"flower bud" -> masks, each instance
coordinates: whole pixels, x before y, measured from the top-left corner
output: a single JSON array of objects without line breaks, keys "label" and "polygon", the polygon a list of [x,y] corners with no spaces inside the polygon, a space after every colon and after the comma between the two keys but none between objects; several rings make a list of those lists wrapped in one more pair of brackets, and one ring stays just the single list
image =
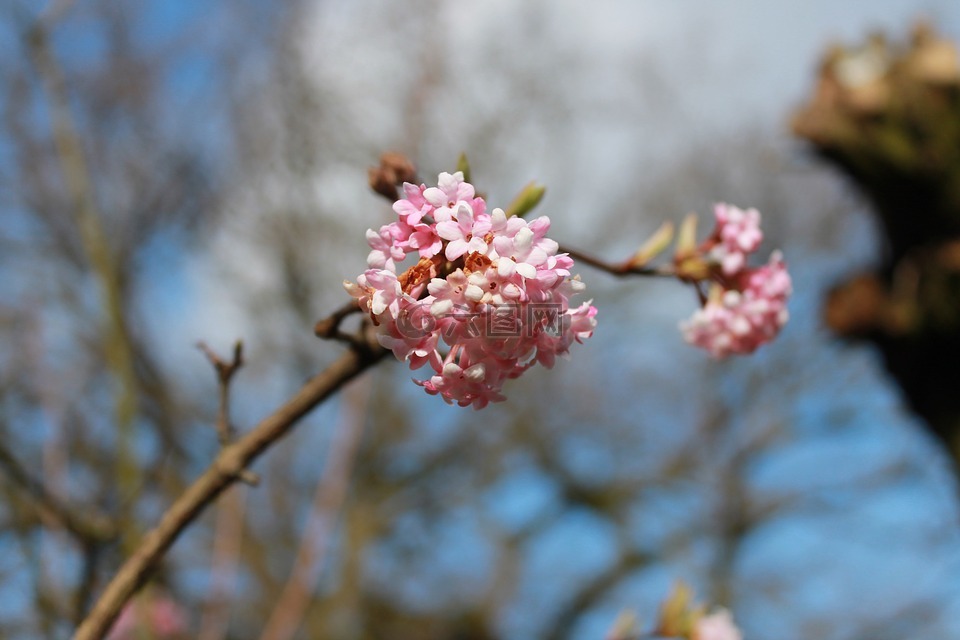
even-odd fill
[{"label": "flower bud", "polygon": [[546,188],[533,182],[526,185],[506,209],[505,213],[508,218],[514,216],[523,217],[537,206],[545,195]]},{"label": "flower bud", "polygon": [[672,222],[668,221],[662,224],[643,244],[629,261],[628,264],[630,268],[639,268],[644,266],[654,259],[668,247],[672,241],[674,236],[674,226]]}]

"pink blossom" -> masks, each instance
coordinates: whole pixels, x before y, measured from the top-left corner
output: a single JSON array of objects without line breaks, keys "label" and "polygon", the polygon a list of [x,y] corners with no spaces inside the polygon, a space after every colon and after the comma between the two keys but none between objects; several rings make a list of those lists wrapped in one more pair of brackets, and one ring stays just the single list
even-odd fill
[{"label": "pink blossom", "polygon": [[558,246],[556,242],[545,237],[550,225],[549,217],[543,216],[515,229],[512,236],[499,236],[494,238],[493,243],[498,256],[508,258],[517,263],[517,268],[524,277],[531,278],[536,276],[536,268],[546,262],[548,258],[556,253]]},{"label": "pink blossom", "polygon": [[747,256],[757,250],[763,239],[760,223],[760,212],[753,208],[745,210],[723,203],[717,203],[715,207],[716,228],[711,241],[715,243],[710,252],[710,257],[719,263],[725,274],[732,275],[744,268]]},{"label": "pink blossom", "polygon": [[737,628],[729,611],[721,609],[711,614],[700,618],[697,622],[692,635],[691,640],[742,640],[743,637],[741,631]]},{"label": "pink blossom", "polygon": [[407,296],[402,290],[397,276],[394,272],[384,269],[369,269],[358,277],[356,284],[344,280],[344,287],[350,295],[358,299],[359,305],[377,321],[378,317],[389,310],[391,317],[396,317],[400,310],[400,300]]},{"label": "pink blossom", "polygon": [[418,251],[420,257],[429,258],[440,253],[442,246],[442,240],[437,233],[434,225],[422,224],[417,224],[413,228],[407,239],[406,244],[410,249]]},{"label": "pink blossom", "polygon": [[471,209],[474,216],[485,214],[485,201],[481,198],[476,198],[474,186],[464,181],[463,173],[458,171],[453,174],[441,173],[438,178],[438,186],[424,189],[423,196],[427,203],[433,207],[433,216],[436,222],[448,221],[456,218],[458,210],[461,204],[465,204]]},{"label": "pink blossom", "polygon": [[491,402],[501,401],[506,398],[500,393],[501,382],[497,379],[500,373],[497,366],[490,367],[481,362],[472,365],[468,354],[461,352],[458,363],[453,356],[458,350],[453,348],[437,374],[425,381],[414,381],[432,395],[440,394],[445,401],[463,406],[473,405],[476,409],[481,409]]},{"label": "pink blossom", "polygon": [[430,307],[405,294],[398,299],[397,314],[388,318],[381,324],[381,331],[378,335],[378,341],[383,347],[392,350],[397,360],[409,362],[411,369],[417,369],[428,363],[434,363],[435,367],[439,365],[440,360],[436,350],[439,337],[437,330],[438,321],[430,312]]},{"label": "pink blossom", "polygon": [[[557,356],[566,356],[572,344],[590,338],[596,325],[596,309],[588,302],[570,309],[570,299],[582,291],[585,285],[570,275],[573,261],[568,255],[556,255],[558,244],[547,237],[550,221],[546,216],[527,222],[519,218],[508,218],[500,208],[487,215],[485,202],[460,173],[440,174],[437,187],[403,185],[406,198],[393,205],[399,220],[367,235],[372,249],[369,268],[353,282],[344,281],[346,290],[379,326],[379,342],[414,369],[429,365],[435,375],[415,382],[431,394],[439,395],[448,403],[479,408],[504,399],[501,386],[536,364],[552,367]],[[412,250],[420,254],[420,262],[399,275],[395,272],[396,262]]]},{"label": "pink blossom", "polygon": [[467,253],[478,253],[482,255],[487,253],[488,246],[483,237],[491,228],[489,216],[481,215],[475,219],[472,208],[464,203],[459,203],[453,219],[438,222],[436,226],[436,232],[439,237],[448,241],[445,252],[446,259],[453,261]]},{"label": "pink blossom", "polygon": [[417,225],[423,217],[433,213],[433,206],[428,203],[422,194],[426,188],[425,185],[414,185],[410,183],[403,184],[404,198],[396,201],[393,206],[393,209],[404,222],[411,226]]},{"label": "pink blossom", "polygon": [[372,250],[368,256],[367,261],[369,267],[379,269],[388,269],[395,272],[395,261],[402,261],[405,257],[406,253],[398,241],[407,239],[403,229],[397,222],[382,226],[378,233],[369,228],[366,233],[367,241]]},{"label": "pink blossom", "polygon": [[788,319],[787,300],[792,291],[791,280],[780,253],[775,251],[767,265],[756,269],[746,269],[738,274],[739,288],[726,289],[721,284],[714,284],[707,303],[685,322],[681,323],[681,329],[687,342],[705,349],[715,357],[722,358],[732,354],[747,354],[775,338]]}]

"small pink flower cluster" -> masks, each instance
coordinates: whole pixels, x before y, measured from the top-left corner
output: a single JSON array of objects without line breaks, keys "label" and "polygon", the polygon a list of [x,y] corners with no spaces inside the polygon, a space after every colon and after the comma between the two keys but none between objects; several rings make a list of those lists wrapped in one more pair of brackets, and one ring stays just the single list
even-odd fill
[{"label": "small pink flower cluster", "polygon": [[713,280],[705,305],[679,326],[687,342],[705,349],[714,357],[722,358],[732,354],[748,354],[775,338],[789,318],[786,303],[792,292],[792,283],[780,252],[774,252],[767,265],[757,268],[747,268],[746,257],[757,249],[763,237],[759,227],[760,215],[754,208],[744,211],[730,205],[718,204],[715,209],[717,228],[701,249],[712,265],[711,274]]},{"label": "small pink flower cluster", "polygon": [[145,600],[128,603],[116,621],[107,640],[134,640],[141,637],[168,639],[179,637],[187,632],[187,617],[183,609],[175,602],[167,596],[156,596]]},{"label": "small pink flower cluster", "polygon": [[717,203],[714,210],[717,225],[711,240],[716,244],[710,249],[709,257],[720,263],[723,273],[729,276],[739,273],[746,265],[747,256],[757,250],[763,239],[760,223],[761,217],[759,211],[754,208],[745,210],[723,203]]},{"label": "small pink flower cluster", "polygon": [[[476,196],[474,187],[459,173],[440,173],[437,187],[404,183],[405,198],[393,204],[398,220],[366,233],[369,245],[368,270],[344,286],[380,328],[379,341],[413,369],[429,364],[435,372],[429,379],[414,381],[431,394],[439,394],[446,402],[480,409],[492,401],[502,401],[501,386],[539,362],[550,369],[558,356],[566,355],[573,342],[581,342],[593,334],[597,309],[587,302],[571,309],[569,299],[585,287],[570,271],[574,261],[566,254],[557,254],[558,243],[546,237],[551,222],[544,216],[528,222],[518,217],[509,217],[499,208],[487,213],[484,199]],[[396,264],[411,252],[419,256],[417,263],[398,275]],[[444,356],[440,351],[441,339],[448,348]]]}]

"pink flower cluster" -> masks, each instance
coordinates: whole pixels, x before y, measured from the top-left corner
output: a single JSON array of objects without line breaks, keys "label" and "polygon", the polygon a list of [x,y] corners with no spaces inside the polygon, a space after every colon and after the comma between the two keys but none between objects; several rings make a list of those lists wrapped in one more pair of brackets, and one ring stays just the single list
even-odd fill
[{"label": "pink flower cluster", "polygon": [[746,265],[747,256],[757,250],[763,239],[760,223],[761,215],[755,207],[745,210],[723,203],[717,203],[714,208],[717,226],[712,237],[714,244],[708,256],[719,263],[724,274],[729,276],[739,273]]},{"label": "pink flower cluster", "polygon": [[[570,273],[574,261],[566,254],[557,254],[558,244],[546,236],[551,222],[544,216],[528,222],[518,217],[509,217],[499,208],[487,213],[484,198],[477,197],[473,186],[459,173],[440,173],[437,187],[404,183],[404,198],[393,204],[398,220],[366,233],[369,245],[368,270],[344,286],[379,327],[379,342],[414,369],[429,365],[435,373],[427,379],[414,381],[431,394],[438,394],[447,402],[479,409],[494,401],[504,400],[501,390],[505,380],[517,377],[537,363],[552,368],[557,356],[566,356],[571,345],[592,336],[597,309],[587,302],[571,308],[570,298],[584,289],[584,284]],[[397,262],[416,252],[419,261],[398,275]]]},{"label": "pink flower cluster", "polygon": [[757,268],[746,267],[747,256],[756,250],[762,240],[762,233],[759,228],[760,214],[755,209],[743,210],[724,204],[718,204],[715,209],[717,228],[701,249],[712,266],[712,283],[705,305],[679,326],[687,342],[705,349],[714,357],[721,358],[734,354],[747,354],[775,338],[788,319],[787,301],[792,292],[792,283],[781,254],[774,251],[767,265]]}]

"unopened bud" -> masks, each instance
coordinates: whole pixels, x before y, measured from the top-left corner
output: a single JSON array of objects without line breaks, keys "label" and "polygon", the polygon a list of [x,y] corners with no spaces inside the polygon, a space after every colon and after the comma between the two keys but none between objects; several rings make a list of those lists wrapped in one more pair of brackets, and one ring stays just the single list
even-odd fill
[{"label": "unopened bud", "polygon": [[416,170],[411,161],[405,155],[395,152],[386,152],[381,155],[379,167],[368,169],[369,184],[372,190],[393,202],[399,197],[397,187],[406,182],[416,182]]},{"label": "unopened bud", "polygon": [[471,182],[471,171],[470,167],[469,162],[465,153],[461,153],[457,161],[456,170],[459,171],[463,174],[463,180],[466,182]]},{"label": "unopened bud", "polygon": [[638,622],[636,614],[631,611],[622,611],[616,619],[613,625],[608,631],[604,640],[635,640],[640,637],[640,633],[638,629]]},{"label": "unopened bud", "polygon": [[693,600],[692,589],[682,581],[678,581],[675,585],[671,594],[661,605],[660,616],[656,632],[661,635],[670,637],[685,636],[692,627],[690,617]]},{"label": "unopened bud", "polygon": [[696,238],[698,218],[696,213],[690,213],[685,218],[680,226],[675,254],[677,260],[681,260],[689,257],[696,253],[697,248],[696,243]]},{"label": "unopened bud", "polygon": [[523,217],[537,206],[544,196],[546,188],[531,181],[525,186],[508,207],[505,212],[507,217],[515,216],[519,217]]},{"label": "unopened bud", "polygon": [[643,267],[665,250],[669,246],[673,239],[674,235],[674,226],[672,222],[666,221],[648,238],[629,261],[629,266],[633,268],[638,268]]}]

